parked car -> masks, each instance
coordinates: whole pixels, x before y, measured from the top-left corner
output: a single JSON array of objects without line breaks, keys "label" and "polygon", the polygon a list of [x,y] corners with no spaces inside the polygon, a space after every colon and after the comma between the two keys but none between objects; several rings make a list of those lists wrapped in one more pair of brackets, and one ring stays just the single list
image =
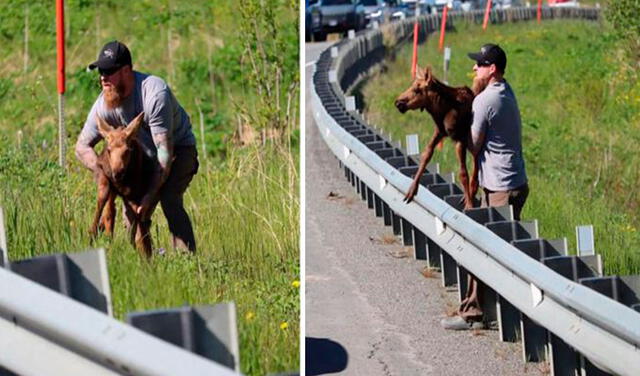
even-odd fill
[{"label": "parked car", "polygon": [[317,0],[305,0],[305,41],[311,41],[312,37],[311,26],[311,11],[314,5],[317,4]]},{"label": "parked car", "polygon": [[385,22],[389,19],[389,9],[386,3],[382,0],[361,0],[365,10],[365,17],[367,25],[371,24],[375,21],[381,24]]},{"label": "parked car", "polygon": [[551,7],[578,7],[580,6],[578,1],[576,0],[548,0],[548,5]]},{"label": "parked car", "polygon": [[451,5],[448,11],[459,11],[463,10],[462,3],[461,1],[457,0],[452,1],[448,0],[435,0],[435,4],[434,5],[438,12],[442,12],[445,6]]},{"label": "parked car", "polygon": [[391,14],[391,20],[395,20],[414,17],[416,14],[417,9],[420,9],[420,14],[422,15],[431,13],[432,5],[432,0],[402,0],[392,9]]},{"label": "parked car", "polygon": [[311,26],[310,30],[314,40],[319,41],[325,40],[328,33],[338,32],[343,33],[352,29],[356,31],[364,29],[366,25],[364,7],[359,0],[319,0],[316,4],[311,7]]}]

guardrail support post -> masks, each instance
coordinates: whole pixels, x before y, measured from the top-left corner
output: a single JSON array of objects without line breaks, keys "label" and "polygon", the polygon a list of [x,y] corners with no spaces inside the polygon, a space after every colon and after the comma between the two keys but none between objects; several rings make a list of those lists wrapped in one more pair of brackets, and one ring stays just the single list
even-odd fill
[{"label": "guardrail support post", "polygon": [[374,202],[375,216],[378,217],[383,217],[383,201],[378,195],[374,195]]},{"label": "guardrail support post", "polygon": [[0,206],[0,267],[8,267],[8,255],[7,246],[6,233],[5,229],[3,208]]},{"label": "guardrail support post", "polygon": [[106,259],[103,248],[99,250],[65,254],[46,255],[24,260],[15,261],[8,265],[11,271],[82,303],[107,314],[112,316],[111,297]]},{"label": "guardrail support post", "polygon": [[[548,358],[547,351],[548,334],[546,329],[532,321],[529,317],[521,312],[520,323],[524,362],[540,362]],[[567,255],[567,242],[566,238],[552,240],[540,239],[531,239],[515,240],[510,243],[529,256],[536,260],[541,261],[546,257],[564,256]]]},{"label": "guardrail support post", "polygon": [[392,224],[392,213],[390,208],[387,203],[383,201],[383,217],[384,225],[387,226],[391,226]]},{"label": "guardrail support post", "polygon": [[409,246],[413,245],[413,237],[412,233],[413,229],[413,225],[410,222],[403,218],[401,218],[401,222],[402,234],[403,243],[405,246]]},{"label": "guardrail support post", "polygon": [[402,231],[401,226],[401,217],[396,214],[392,210],[391,215],[392,213],[392,226],[394,235],[401,235]]},{"label": "guardrail support post", "polygon": [[[501,341],[514,342],[518,340],[520,328],[520,313],[510,302],[497,295],[497,307],[498,321],[500,332]],[[529,239],[538,237],[538,228],[537,221],[526,222],[520,221],[500,221],[498,222],[490,222],[485,224],[489,229],[505,240],[509,241],[521,239]]]},{"label": "guardrail support post", "polygon": [[413,232],[414,256],[418,260],[427,260],[427,239],[425,235],[421,231],[414,227]]},{"label": "guardrail support post", "polygon": [[235,305],[231,303],[224,303],[213,306],[187,306],[178,308],[129,313],[126,319],[129,324],[152,335],[199,355],[221,364],[237,372],[239,371],[239,352]]}]

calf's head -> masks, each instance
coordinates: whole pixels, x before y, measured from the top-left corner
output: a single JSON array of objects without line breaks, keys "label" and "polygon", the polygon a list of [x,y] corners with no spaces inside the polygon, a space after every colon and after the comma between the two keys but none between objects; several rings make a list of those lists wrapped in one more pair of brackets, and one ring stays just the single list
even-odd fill
[{"label": "calf's head", "polygon": [[127,126],[114,128],[98,116],[96,116],[98,125],[99,132],[106,142],[105,151],[106,149],[106,161],[108,164],[113,178],[117,180],[121,179],[124,175],[129,164],[136,135],[143,121],[144,113],[142,112],[131,121]]},{"label": "calf's head", "polygon": [[429,66],[424,70],[417,68],[416,78],[410,87],[406,91],[399,95],[395,101],[396,108],[402,113],[412,110],[419,109],[424,110],[433,101],[433,97],[438,95],[434,88],[435,79],[432,74],[431,68]]}]

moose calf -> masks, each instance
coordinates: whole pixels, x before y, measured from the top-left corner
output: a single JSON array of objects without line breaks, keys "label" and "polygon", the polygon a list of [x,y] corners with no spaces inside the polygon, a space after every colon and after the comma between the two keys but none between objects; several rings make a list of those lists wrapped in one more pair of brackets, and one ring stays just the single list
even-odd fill
[{"label": "moose calf", "polygon": [[151,220],[143,220],[138,216],[137,211],[148,189],[154,170],[155,162],[143,152],[142,148],[137,139],[136,135],[143,121],[144,113],[141,113],[126,126],[114,128],[97,115],[98,130],[107,143],[98,158],[97,197],[97,206],[90,232],[92,236],[96,235],[101,218],[106,205],[105,215],[102,222],[108,235],[112,233],[115,219],[115,197],[120,196],[124,203],[126,214],[130,222],[130,239],[140,253],[147,257],[152,256],[152,244],[150,234]]},{"label": "moose calf", "polygon": [[420,179],[432,157],[436,145],[445,137],[449,136],[455,143],[456,154],[460,168],[459,176],[464,192],[465,209],[473,208],[473,199],[478,189],[478,164],[475,156],[473,156],[473,172],[470,182],[466,165],[466,151],[470,135],[470,129],[472,121],[472,103],[475,95],[469,87],[449,87],[434,77],[430,67],[423,71],[419,69],[415,80],[410,87],[396,99],[395,105],[400,112],[404,113],[409,110],[425,110],[430,113],[435,123],[435,129],[432,137],[426,146],[421,158],[418,170],[414,178],[413,183],[404,198],[407,203],[412,201],[418,189]]}]

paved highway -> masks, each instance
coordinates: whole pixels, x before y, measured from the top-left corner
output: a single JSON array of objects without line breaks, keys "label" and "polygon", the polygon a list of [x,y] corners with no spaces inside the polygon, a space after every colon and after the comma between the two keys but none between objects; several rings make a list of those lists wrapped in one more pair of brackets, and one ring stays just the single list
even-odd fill
[{"label": "paved highway", "polygon": [[[305,231],[306,235],[306,357],[307,375],[335,373],[346,375],[543,375],[543,367],[536,364],[523,365],[520,344],[499,343],[497,331],[461,332],[446,332],[438,323],[447,310],[452,310],[456,305],[455,293],[440,287],[439,275],[427,279],[420,273],[425,263],[407,256],[407,250],[359,198],[338,167],[338,161],[329,150],[318,132],[311,114],[310,95],[306,92],[306,181]],[[306,79],[308,91],[314,62],[329,43],[308,44],[306,48]]]}]

